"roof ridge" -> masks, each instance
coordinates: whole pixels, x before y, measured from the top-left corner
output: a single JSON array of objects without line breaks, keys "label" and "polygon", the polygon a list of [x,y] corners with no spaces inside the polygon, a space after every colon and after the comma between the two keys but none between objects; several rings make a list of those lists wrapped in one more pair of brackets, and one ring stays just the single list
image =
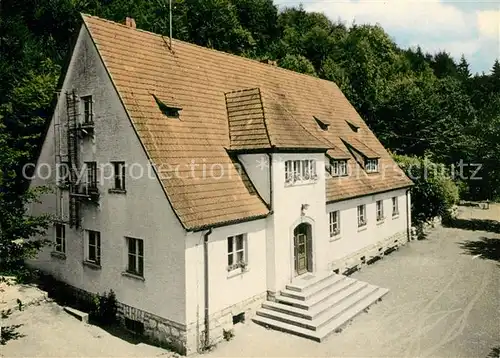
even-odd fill
[{"label": "roof ridge", "polygon": [[[204,50],[210,51],[244,60],[268,68],[271,65],[263,63],[258,60],[238,55],[215,49],[207,47],[202,46],[197,44],[185,41],[174,38],[172,38],[173,41],[181,43],[190,46],[203,49]],[[151,31],[145,30],[138,28],[132,28],[124,24],[89,14],[81,13],[82,17],[88,17],[123,27],[129,29],[141,32],[155,36],[163,38],[169,36],[162,35]],[[335,82],[323,79],[319,77],[309,75],[284,68],[277,66],[271,67],[277,70],[312,79],[326,83],[330,85],[334,85],[342,94],[342,92]]]}]

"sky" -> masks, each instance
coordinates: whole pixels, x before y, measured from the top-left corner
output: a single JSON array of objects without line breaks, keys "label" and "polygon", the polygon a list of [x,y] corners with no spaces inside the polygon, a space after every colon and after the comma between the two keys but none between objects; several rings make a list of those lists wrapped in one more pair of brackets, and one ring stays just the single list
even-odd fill
[{"label": "sky", "polygon": [[348,25],[353,23],[360,24],[380,24],[399,46],[405,48],[420,45],[424,52],[434,53],[443,50],[449,53],[458,61],[463,53],[469,63],[472,73],[481,72],[489,73],[495,59],[500,59],[500,0],[385,0],[274,0],[280,9],[292,6],[298,6],[301,2],[306,11],[322,12],[334,21],[340,20]]}]

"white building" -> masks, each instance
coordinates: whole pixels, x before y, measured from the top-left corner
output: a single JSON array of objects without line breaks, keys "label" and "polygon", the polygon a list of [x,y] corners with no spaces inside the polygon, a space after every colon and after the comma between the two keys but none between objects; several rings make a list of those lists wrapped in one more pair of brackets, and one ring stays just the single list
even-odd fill
[{"label": "white building", "polygon": [[[47,131],[31,186],[48,185],[56,189],[32,208],[35,213],[53,213],[58,219],[48,234],[56,244],[44,250],[32,264],[80,290],[91,293],[113,290],[119,300],[121,318],[146,334],[175,346],[187,355],[216,340],[246,313],[247,318],[258,310],[257,322],[319,340],[388,291],[337,274],[347,273],[407,241],[410,224],[409,181],[334,83],[220,52],[138,30],[131,18],[124,25],[84,15],[83,22],[62,86],[55,112]],[[64,179],[66,163],[72,168],[69,178]]]}]

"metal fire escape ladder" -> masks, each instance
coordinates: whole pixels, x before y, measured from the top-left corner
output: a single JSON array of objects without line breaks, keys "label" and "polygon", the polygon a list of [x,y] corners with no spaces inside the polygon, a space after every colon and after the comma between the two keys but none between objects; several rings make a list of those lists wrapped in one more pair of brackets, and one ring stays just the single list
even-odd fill
[{"label": "metal fire escape ladder", "polygon": [[78,145],[78,128],[77,124],[79,115],[78,110],[78,100],[75,91],[66,92],[67,116],[67,145],[69,174],[69,223],[70,227],[80,227],[80,204],[78,198],[74,195],[78,193],[78,176],[79,170]]}]

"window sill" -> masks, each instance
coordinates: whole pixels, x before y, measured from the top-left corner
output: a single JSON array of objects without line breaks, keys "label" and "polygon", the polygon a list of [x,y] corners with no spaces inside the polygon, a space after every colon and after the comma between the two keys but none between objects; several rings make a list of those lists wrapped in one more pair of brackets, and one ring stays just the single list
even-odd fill
[{"label": "window sill", "polygon": [[308,181],[304,181],[289,183],[285,183],[285,187],[293,187],[298,186],[309,185],[317,183],[317,180],[312,180]]},{"label": "window sill", "polygon": [[66,258],[66,254],[65,253],[56,251],[52,251],[51,254],[52,257],[57,258],[63,260],[67,259]]},{"label": "window sill", "polygon": [[95,270],[100,270],[102,268],[101,265],[94,262],[85,260],[84,262],[83,260],[83,265]]},{"label": "window sill", "polygon": [[108,193],[115,194],[125,194],[128,192],[124,189],[110,189],[109,188]]},{"label": "window sill", "polygon": [[332,242],[340,240],[341,238],[340,234],[336,234],[338,235],[334,235],[332,236],[331,234],[329,241]]},{"label": "window sill", "polygon": [[385,218],[381,218],[383,219],[378,219],[377,221],[377,225],[380,225],[384,223],[385,222]]},{"label": "window sill", "polygon": [[134,279],[142,281],[145,281],[145,279],[144,277],[130,272],[124,271],[123,273],[122,271],[122,276],[125,276]]},{"label": "window sill", "polygon": [[239,268],[238,268],[230,271],[228,271],[227,276],[228,279],[231,278],[235,277],[240,276],[250,271],[249,270],[248,268],[243,269]]},{"label": "window sill", "polygon": [[399,214],[395,214],[397,215],[393,215],[392,218],[394,220],[399,218]]},{"label": "window sill", "polygon": [[367,229],[367,224],[366,224],[362,226],[359,226],[357,230],[359,232],[363,231]]}]

